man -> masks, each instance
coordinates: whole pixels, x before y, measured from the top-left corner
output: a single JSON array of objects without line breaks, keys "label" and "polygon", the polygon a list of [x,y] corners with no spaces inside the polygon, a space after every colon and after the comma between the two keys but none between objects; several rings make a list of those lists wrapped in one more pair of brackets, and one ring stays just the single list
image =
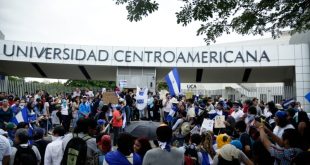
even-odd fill
[{"label": "man", "polygon": [[19,105],[20,104],[20,100],[17,96],[14,100],[14,104],[11,106],[13,113],[14,117],[21,109]]},{"label": "man", "polygon": [[164,164],[171,165],[183,165],[184,163],[184,156],[183,152],[175,148],[171,148],[172,133],[172,129],[166,125],[161,125],[161,126],[157,128],[156,132],[159,145],[159,148],[154,148],[148,151],[145,155],[143,161],[143,165],[160,165]]},{"label": "man", "polygon": [[90,106],[90,104],[88,102],[87,96],[83,96],[83,102],[80,104],[79,109],[79,113],[78,111],[79,118],[88,118],[89,115],[91,111]]},{"label": "man", "polygon": [[126,133],[121,133],[117,141],[117,146],[118,146],[117,150],[110,152],[106,154],[105,159],[103,165],[141,165],[142,163],[141,157],[137,153],[133,153],[133,149],[132,148],[134,145],[134,139],[130,134]]},{"label": "man", "polygon": [[257,115],[260,116],[262,115],[262,111],[259,105],[258,99],[255,97],[252,99],[253,105],[254,106],[255,106],[257,110]]},{"label": "man", "polygon": [[97,123],[95,120],[91,119],[86,119],[80,118],[77,123],[77,125],[75,129],[74,128],[74,133],[70,134],[72,133],[66,135],[63,140],[62,146],[64,152],[66,149],[67,145],[72,138],[77,136],[78,137],[79,137],[86,141],[87,147],[87,151],[85,164],[90,165],[91,165],[95,164],[98,160],[97,161],[98,150],[96,142],[96,139],[91,137],[97,134],[97,129],[96,131]]},{"label": "man", "polygon": [[275,157],[276,161],[275,164],[280,164],[282,165],[291,164],[293,160],[298,154],[302,152],[301,148],[297,148],[297,147],[299,143],[298,132],[294,129],[288,129],[284,130],[282,137],[283,144],[284,148],[279,147],[271,143],[265,131],[265,127],[263,123],[257,123],[256,126],[258,127],[260,134],[260,138],[262,142],[266,149],[270,152],[271,156]]},{"label": "man", "polygon": [[72,99],[73,98],[74,98],[78,96],[80,97],[81,96],[81,92],[79,88],[76,88],[74,92],[73,93]]},{"label": "man", "polygon": [[252,147],[250,135],[246,132],[247,125],[246,124],[243,120],[241,120],[236,123],[235,128],[237,132],[239,135],[239,139],[242,145],[242,150],[247,156],[251,156],[251,145]]},{"label": "man", "polygon": [[18,129],[15,134],[15,138],[14,140],[16,145],[17,146],[12,148],[12,153],[10,159],[10,164],[28,165],[40,165],[41,160],[41,156],[39,151],[37,147],[35,146],[28,145],[29,136],[28,131],[28,129],[20,128],[22,129]]},{"label": "man", "polygon": [[212,98],[208,98],[207,101],[207,105],[206,110],[209,112],[213,110],[215,110],[215,108],[213,104],[212,103]]},{"label": "man", "polygon": [[[11,152],[11,147],[9,141],[5,136],[1,135],[0,136],[0,165],[9,165],[10,158]],[[6,132],[1,129],[0,130],[1,132],[6,133],[8,132]]]},{"label": "man", "polygon": [[233,109],[232,107],[233,111],[231,114],[231,115],[235,120],[237,122],[242,119],[242,118],[244,115],[243,111],[241,110],[238,102],[234,102],[233,105]]},{"label": "man", "polygon": [[163,107],[162,109],[164,114],[163,119],[165,122],[166,120],[166,119],[169,113],[172,108],[171,97],[169,93],[167,93],[166,96],[167,97],[163,100],[162,105],[163,103]]},{"label": "man", "polygon": [[45,151],[47,146],[49,142],[50,141],[47,141],[43,139],[44,133],[44,129],[40,128],[35,128],[33,132],[33,137],[34,143],[33,145],[37,147],[40,153],[42,159],[41,164],[42,165],[44,165],[44,161]]},{"label": "man", "polygon": [[63,137],[65,133],[65,129],[61,126],[58,126],[54,128],[53,133],[52,139],[53,141],[49,144],[47,145],[45,153],[44,161],[45,165],[60,165],[63,155],[63,151],[62,147]]}]

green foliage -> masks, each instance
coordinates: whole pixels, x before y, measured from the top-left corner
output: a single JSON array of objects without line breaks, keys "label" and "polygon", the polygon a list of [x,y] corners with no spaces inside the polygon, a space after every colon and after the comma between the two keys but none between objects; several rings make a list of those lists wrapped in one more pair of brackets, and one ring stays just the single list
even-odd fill
[{"label": "green foliage", "polygon": [[24,79],[16,76],[8,76],[8,80],[13,81],[22,81]]},{"label": "green foliage", "polygon": [[89,88],[94,87],[101,88],[114,89],[115,85],[116,87],[115,81],[105,81],[89,80],[66,80],[68,81],[64,83],[65,86],[78,87],[87,87]]},{"label": "green foliage", "polygon": [[168,90],[168,86],[166,82],[157,82],[157,85],[158,91],[163,90]]},{"label": "green foliage", "polygon": [[[287,29],[291,30],[291,34],[298,32],[303,32],[310,29],[310,0],[230,0],[183,0],[184,4],[180,11],[176,12],[177,23],[186,26],[192,22],[195,21],[201,22],[201,26],[197,31],[197,35],[205,35],[204,41],[208,44],[211,42],[216,42],[216,38],[220,36],[224,33],[228,34],[233,31],[239,34],[246,35],[250,34],[255,35],[262,35],[266,33],[271,33],[274,38],[279,37],[282,30]],[[142,19],[142,16],[147,16],[158,9],[159,4],[155,1],[151,2],[150,0],[116,0],[116,4],[125,4],[128,12],[127,20],[132,21],[138,21]]]},{"label": "green foliage", "polygon": [[132,22],[133,21],[137,21],[135,22],[142,20],[142,16],[147,16],[157,10],[158,10],[158,6],[159,4],[155,1],[151,2],[151,0],[116,0],[116,3],[117,5],[122,4],[126,4],[126,8],[128,12],[127,19]]}]

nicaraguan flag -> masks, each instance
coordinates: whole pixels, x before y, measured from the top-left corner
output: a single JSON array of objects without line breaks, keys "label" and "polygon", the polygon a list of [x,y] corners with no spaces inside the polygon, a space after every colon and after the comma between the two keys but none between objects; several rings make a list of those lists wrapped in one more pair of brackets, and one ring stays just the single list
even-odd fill
[{"label": "nicaraguan flag", "polygon": [[305,94],[305,97],[309,103],[310,101],[310,91],[306,96]]},{"label": "nicaraguan flag", "polygon": [[25,108],[21,110],[15,115],[15,117],[11,119],[11,123],[12,122],[17,125],[18,123],[23,122],[28,122],[28,116],[27,109]]},{"label": "nicaraguan flag", "polygon": [[171,96],[178,96],[180,92],[180,80],[178,72],[176,68],[175,68],[169,72],[165,77],[165,79],[167,83],[169,90]]},{"label": "nicaraguan flag", "polygon": [[166,118],[166,119],[168,122],[172,122],[172,121],[174,117],[174,116],[178,110],[177,107],[173,106]]},{"label": "nicaraguan flag", "polygon": [[284,101],[282,106],[283,106],[284,109],[287,109],[290,104],[296,101],[292,98],[290,99],[288,99]]}]

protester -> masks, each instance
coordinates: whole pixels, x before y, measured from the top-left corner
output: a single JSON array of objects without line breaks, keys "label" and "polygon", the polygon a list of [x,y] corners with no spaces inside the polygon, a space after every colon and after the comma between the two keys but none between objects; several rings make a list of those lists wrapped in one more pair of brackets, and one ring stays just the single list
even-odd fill
[{"label": "protester", "polygon": [[158,127],[156,131],[157,136],[160,148],[154,148],[150,150],[146,153],[144,158],[143,161],[143,165],[157,165],[168,164],[183,165],[184,163],[184,154],[180,151],[175,148],[172,148],[171,146],[172,134],[172,130],[167,125],[163,125],[159,127]]},{"label": "protester", "polygon": [[9,100],[5,99],[3,100],[2,101],[2,107],[0,107],[0,128],[3,129],[5,128],[5,126],[10,120],[13,116],[13,112],[11,108],[9,106],[8,101]]},{"label": "protester", "polygon": [[98,136],[97,143],[98,149],[102,152],[100,152],[98,157],[99,157],[98,159],[99,165],[102,165],[105,159],[105,155],[109,152],[111,151],[112,147],[111,137],[108,135],[103,134],[99,134]]},{"label": "protester", "polygon": [[151,145],[148,139],[146,138],[139,138],[135,140],[134,143],[134,152],[138,154],[139,154],[139,156],[141,157],[142,161],[145,155],[148,150],[152,149]]},{"label": "protester", "polygon": [[117,149],[116,151],[112,151],[106,154],[104,163],[102,164],[105,165],[140,165],[142,164],[142,160],[140,156],[138,154],[134,153],[133,152],[134,139],[133,138],[130,134],[126,133],[121,133],[118,138],[117,141]]},{"label": "protester", "polygon": [[[92,137],[97,134],[96,133],[96,126],[97,124],[95,120],[91,119],[83,119],[83,118],[78,120],[77,125],[73,132],[73,133],[68,134],[64,137],[62,146],[64,151],[64,155],[63,158],[62,163],[66,163],[68,159],[70,162],[70,160],[68,156],[73,154],[69,152],[74,150],[71,149],[74,149],[78,150],[79,154],[75,157],[77,162],[78,161],[84,161],[85,164],[90,165],[96,164],[97,160],[98,151],[96,141],[96,139]],[[86,146],[84,147],[85,142]],[[80,150],[76,149],[79,148]]]},{"label": "protester", "polygon": [[305,151],[309,150],[310,148],[310,122],[307,113],[303,111],[299,111],[301,112],[298,112],[298,124],[297,129],[298,127],[298,132],[301,138],[301,148]]},{"label": "protester", "polygon": [[20,128],[22,129],[18,129],[15,134],[15,147],[12,148],[12,153],[10,159],[10,163],[11,165],[15,164],[22,165],[40,165],[41,160],[41,156],[39,151],[37,147],[32,145],[29,145],[28,143],[29,137],[28,130],[26,129]]},{"label": "protester", "polygon": [[12,152],[11,149],[10,143],[8,138],[7,140],[7,137],[3,136],[4,133],[8,133],[4,131],[5,130],[0,129],[0,165],[9,165],[11,152]]},{"label": "protester", "polygon": [[58,126],[54,128],[52,138],[52,142],[49,144],[47,146],[45,151],[44,162],[45,165],[60,165],[63,157],[63,147],[62,149],[63,138],[65,134],[65,130],[62,126]]},{"label": "protester", "polygon": [[40,164],[43,165],[44,165],[44,161],[45,151],[47,146],[49,142],[50,141],[47,141],[43,139],[44,133],[44,129],[40,128],[36,128],[34,129],[33,138],[34,142],[33,145],[37,147],[40,153],[40,155],[42,159]]},{"label": "protester", "polygon": [[284,130],[282,135],[283,147],[285,148],[281,148],[276,146],[271,143],[266,133],[265,132],[265,128],[264,126],[261,122],[258,126],[260,134],[260,138],[262,142],[266,149],[270,152],[271,156],[275,157],[276,161],[275,163],[280,164],[286,165],[287,164],[291,164],[292,160],[300,153],[302,152],[302,150],[298,148],[299,144],[299,140],[297,131],[294,129],[289,128]]},{"label": "protester", "polygon": [[78,114],[79,114],[79,118],[88,118],[89,115],[91,111],[90,106],[90,104],[88,102],[87,96],[83,96],[83,102],[80,104]]}]

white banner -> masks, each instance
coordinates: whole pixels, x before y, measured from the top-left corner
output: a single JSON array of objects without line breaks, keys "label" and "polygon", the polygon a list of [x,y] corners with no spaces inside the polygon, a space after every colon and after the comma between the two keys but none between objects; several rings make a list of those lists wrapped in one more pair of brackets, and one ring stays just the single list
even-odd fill
[{"label": "white banner", "polygon": [[147,104],[148,92],[148,88],[145,88],[141,90],[138,86],[137,88],[136,99],[136,106],[138,110],[144,110],[145,107],[146,109]]}]

